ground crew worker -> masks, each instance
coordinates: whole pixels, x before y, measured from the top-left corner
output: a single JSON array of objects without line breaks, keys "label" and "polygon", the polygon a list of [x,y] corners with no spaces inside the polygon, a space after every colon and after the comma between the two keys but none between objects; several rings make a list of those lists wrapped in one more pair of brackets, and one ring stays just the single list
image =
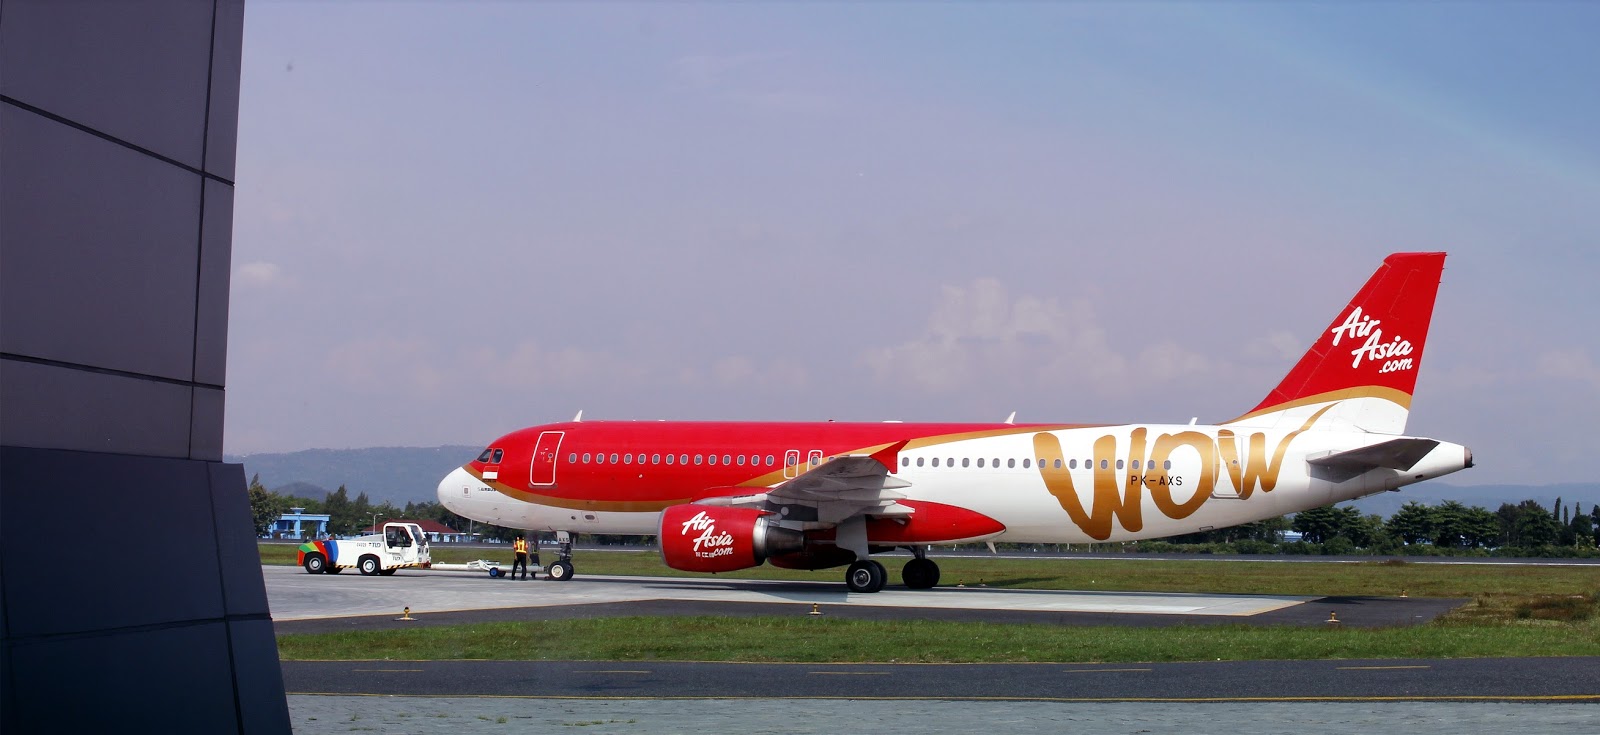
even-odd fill
[{"label": "ground crew worker", "polygon": [[537,574],[542,568],[540,563],[538,547],[538,539],[535,534],[529,552],[533,579],[538,580]]},{"label": "ground crew worker", "polygon": [[528,563],[528,542],[521,536],[517,536],[514,541],[515,560],[511,575],[512,579],[516,577],[518,568],[520,568],[522,573],[522,579],[526,580],[529,576]]}]

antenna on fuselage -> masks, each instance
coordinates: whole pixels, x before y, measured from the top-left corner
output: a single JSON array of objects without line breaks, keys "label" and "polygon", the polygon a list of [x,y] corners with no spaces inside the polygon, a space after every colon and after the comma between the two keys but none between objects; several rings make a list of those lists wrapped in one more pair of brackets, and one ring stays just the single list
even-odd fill
[{"label": "antenna on fuselage", "polygon": [[579,409],[572,422],[581,422],[583,413],[583,410]]},{"label": "antenna on fuselage", "polygon": [[1013,411],[1004,422],[1005,424],[1009,425],[1014,424],[1017,412]]}]

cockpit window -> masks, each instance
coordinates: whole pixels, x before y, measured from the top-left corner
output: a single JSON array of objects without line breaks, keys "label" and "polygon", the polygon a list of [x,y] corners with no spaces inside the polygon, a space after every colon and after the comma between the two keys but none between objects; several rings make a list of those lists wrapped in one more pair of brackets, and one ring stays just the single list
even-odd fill
[{"label": "cockpit window", "polygon": [[486,448],[478,457],[476,461],[482,463],[489,462],[491,455],[494,450],[491,448]]},{"label": "cockpit window", "polygon": [[492,463],[498,464],[502,461],[504,454],[503,449],[494,449]]}]

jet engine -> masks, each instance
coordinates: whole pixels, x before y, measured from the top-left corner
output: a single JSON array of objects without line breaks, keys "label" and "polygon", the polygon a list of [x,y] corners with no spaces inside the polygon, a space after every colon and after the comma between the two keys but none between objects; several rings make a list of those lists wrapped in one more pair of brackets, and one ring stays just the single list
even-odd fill
[{"label": "jet engine", "polygon": [[757,566],[770,556],[797,552],[805,546],[802,531],[780,527],[769,519],[770,513],[756,509],[684,504],[667,508],[661,513],[658,538],[663,559],[666,565],[677,570],[708,573],[725,572]]}]

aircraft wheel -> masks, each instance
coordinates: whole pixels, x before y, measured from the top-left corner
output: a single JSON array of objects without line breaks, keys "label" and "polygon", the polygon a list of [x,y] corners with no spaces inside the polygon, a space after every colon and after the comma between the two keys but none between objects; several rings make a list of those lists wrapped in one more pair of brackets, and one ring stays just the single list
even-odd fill
[{"label": "aircraft wheel", "polygon": [[848,568],[846,574],[846,580],[847,586],[851,591],[861,593],[874,593],[879,591],[885,586],[887,575],[883,565],[871,560],[853,562]]},{"label": "aircraft wheel", "polygon": [[319,553],[312,553],[305,556],[303,565],[306,572],[312,574],[319,574],[324,573],[327,569],[325,558]]},{"label": "aircraft wheel", "polygon": [[911,589],[929,589],[937,585],[940,577],[940,570],[936,563],[926,558],[909,560],[902,569],[902,578],[906,586]]},{"label": "aircraft wheel", "polygon": [[574,566],[570,562],[558,561],[551,564],[546,570],[547,578],[556,581],[568,581],[574,576],[575,572]]},{"label": "aircraft wheel", "polygon": [[374,576],[378,574],[380,570],[380,563],[378,558],[374,556],[365,556],[360,559],[358,563],[358,568],[361,574],[367,576]]}]

